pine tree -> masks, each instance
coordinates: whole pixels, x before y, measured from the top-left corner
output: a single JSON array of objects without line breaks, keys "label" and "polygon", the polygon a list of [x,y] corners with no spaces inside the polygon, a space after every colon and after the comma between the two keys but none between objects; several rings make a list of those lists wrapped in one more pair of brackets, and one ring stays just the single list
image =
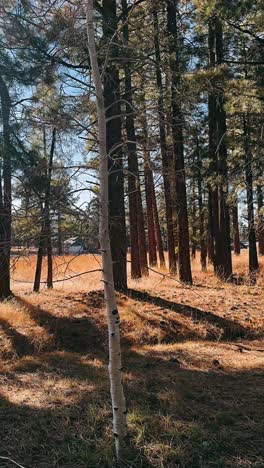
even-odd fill
[{"label": "pine tree", "polygon": [[107,124],[107,149],[109,165],[109,211],[110,233],[115,288],[119,290],[125,290],[127,287],[126,252],[127,247],[126,242],[124,195],[123,156],[122,140],[121,119],[120,89],[118,56],[119,54],[117,43],[117,33],[118,21],[115,0],[103,0],[102,6],[103,16],[103,34],[106,52],[105,57],[106,63],[102,64],[105,68],[104,73],[104,94]]},{"label": "pine tree", "polygon": [[162,161],[164,191],[166,214],[167,242],[169,266],[170,273],[176,273],[176,260],[173,227],[172,204],[169,173],[168,150],[166,138],[165,115],[163,91],[162,81],[161,66],[160,41],[159,27],[157,9],[157,4],[152,8],[153,20],[154,39],[156,68],[156,82],[158,90],[158,108],[159,124],[160,146]]},{"label": "pine tree", "polygon": [[183,117],[180,98],[178,91],[180,84],[180,73],[179,38],[177,28],[176,13],[177,9],[175,0],[168,0],[167,5],[167,26],[169,42],[170,65],[171,73],[171,90],[172,126],[173,145],[176,181],[177,222],[179,233],[178,239],[179,241],[179,277],[181,281],[192,284],[192,280],[189,245],[189,228],[187,208],[186,185],[185,177],[184,158],[183,133]]},{"label": "pine tree", "polygon": [[3,129],[2,148],[2,162],[3,164],[2,177],[0,173],[0,299],[9,297],[11,293],[10,286],[10,260],[11,238],[11,205],[12,207],[11,166],[12,151],[11,140],[10,119],[11,101],[7,84],[4,77],[0,74],[0,87],[1,113]]}]

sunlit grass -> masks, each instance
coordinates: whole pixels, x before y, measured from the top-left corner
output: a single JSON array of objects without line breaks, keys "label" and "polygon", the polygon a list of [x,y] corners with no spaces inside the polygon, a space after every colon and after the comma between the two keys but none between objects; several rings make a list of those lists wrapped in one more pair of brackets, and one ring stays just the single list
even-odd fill
[{"label": "sunlit grass", "polygon": [[[118,304],[122,320],[121,326],[125,390],[128,406],[129,443],[128,466],[165,468],[184,467],[252,467],[263,466],[262,449],[260,435],[263,430],[262,408],[263,404],[263,344],[263,269],[259,272],[257,286],[223,284],[214,276],[211,267],[207,274],[201,273],[198,257],[193,263],[194,287],[190,288],[153,273],[139,282],[129,281],[130,288],[150,293],[147,301],[118,294]],[[14,299],[0,304],[0,453],[30,468],[48,468],[115,467],[107,362],[107,325],[99,273],[78,277],[74,282],[57,283],[53,291],[42,290],[40,294],[31,293],[31,284],[13,283]],[[59,278],[98,267],[98,261],[92,256],[80,256],[76,258],[55,258],[55,264],[59,266],[54,277]],[[29,281],[34,277],[34,257],[21,258],[11,276]],[[247,269],[245,251],[240,258],[234,257],[234,268],[238,275],[245,275]],[[235,324],[244,336],[234,338],[225,328]],[[164,306],[154,303],[157,296],[164,299]],[[202,314],[198,321],[193,314],[197,308]],[[208,321],[207,312],[213,314],[214,322]],[[70,269],[65,271],[65,266],[70,259]]]}]

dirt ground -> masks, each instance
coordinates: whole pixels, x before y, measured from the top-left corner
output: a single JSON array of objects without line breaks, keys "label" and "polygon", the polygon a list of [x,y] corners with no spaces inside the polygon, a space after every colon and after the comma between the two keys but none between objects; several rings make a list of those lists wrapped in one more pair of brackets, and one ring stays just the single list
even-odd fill
[{"label": "dirt ground", "polygon": [[[128,294],[118,294],[118,300],[122,323],[121,327],[124,368],[124,381],[127,400],[131,453],[127,466],[142,467],[264,467],[263,421],[264,387],[263,371],[264,363],[263,335],[264,331],[264,264],[263,260],[255,287],[247,284],[247,251],[238,256],[234,258],[234,271],[242,284],[225,284],[214,277],[211,266],[206,273],[200,273],[199,258],[193,261],[194,287],[183,286],[175,280],[153,273],[139,282],[130,281]],[[55,258],[55,288],[47,292],[44,284],[40,294],[31,293],[35,256],[15,258],[12,272],[14,299],[0,305],[0,467],[14,467],[11,459],[26,468],[52,468],[115,467],[111,423],[111,413],[107,369],[107,331],[100,271],[78,276],[82,272],[100,269],[100,257],[85,255],[76,257]],[[73,280],[60,280],[73,276]]]}]

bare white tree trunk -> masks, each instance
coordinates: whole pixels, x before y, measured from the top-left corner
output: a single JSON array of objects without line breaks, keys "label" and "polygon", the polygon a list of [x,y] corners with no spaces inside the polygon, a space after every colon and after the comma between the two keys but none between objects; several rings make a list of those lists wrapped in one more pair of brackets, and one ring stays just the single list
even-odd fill
[{"label": "bare white tree trunk", "polygon": [[120,340],[120,319],[117,307],[114,286],[112,261],[109,234],[108,203],[108,162],[106,146],[106,122],[102,81],[99,70],[95,43],[93,17],[93,0],[86,0],[86,14],[87,24],[88,46],[96,95],[98,127],[99,143],[99,167],[100,189],[100,213],[99,234],[102,253],[104,292],[107,313],[109,341],[109,372],[111,392],[113,416],[113,429],[115,438],[116,452],[118,458],[121,458],[122,449],[124,445],[124,440],[127,433],[126,412],[126,404],[123,390],[122,379],[122,370]]}]

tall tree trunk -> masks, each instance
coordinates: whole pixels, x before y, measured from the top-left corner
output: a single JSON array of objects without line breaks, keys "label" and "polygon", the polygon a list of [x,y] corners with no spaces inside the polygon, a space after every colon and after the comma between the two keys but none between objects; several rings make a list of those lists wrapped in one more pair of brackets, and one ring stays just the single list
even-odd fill
[{"label": "tall tree trunk", "polygon": [[232,212],[233,232],[233,237],[234,253],[235,255],[239,255],[240,253],[240,239],[239,232],[238,213],[238,204],[237,197],[232,207]]},{"label": "tall tree trunk", "polygon": [[138,208],[138,230],[139,242],[140,260],[141,272],[143,276],[148,276],[149,274],[148,264],[147,251],[147,244],[146,239],[145,224],[143,207],[142,202],[141,190],[139,190],[138,193],[138,198],[139,198],[137,206]]},{"label": "tall tree trunk", "polygon": [[[56,130],[57,129],[53,128],[51,145],[46,176],[46,186],[44,202],[44,208],[42,212],[42,224],[39,242],[35,275],[33,290],[35,292],[39,292],[40,286],[42,267],[43,258],[45,247],[47,254],[47,288],[50,289],[53,287],[53,268],[52,245],[51,235],[50,214],[51,181],[51,178],[53,163],[56,139]],[[46,155],[46,141],[45,128],[44,130],[44,151]]]},{"label": "tall tree trunk", "polygon": [[[130,235],[131,269],[131,279],[139,279],[141,276],[140,251],[139,248],[138,221],[137,200],[136,186],[134,177],[129,174],[128,177],[129,204]],[[128,164],[129,171],[131,171],[131,164]]]},{"label": "tall tree trunk", "polygon": [[[222,240],[221,247],[222,245],[222,257],[223,261],[220,265],[224,279],[228,281],[232,276],[231,238],[230,231],[230,220],[229,207],[227,202],[228,192],[228,179],[227,156],[227,143],[226,145],[227,137],[226,114],[224,105],[225,103],[225,98],[223,92],[218,98],[217,114],[218,126],[218,139],[219,167],[220,182],[219,191],[219,229]],[[216,26],[216,50],[217,64],[221,65],[224,59],[223,46],[223,31],[221,22],[219,18],[215,18]]]},{"label": "tall tree trunk", "polygon": [[40,288],[41,276],[43,259],[45,243],[45,233],[44,214],[44,210],[42,210],[42,215],[41,213],[42,221],[42,225],[40,234],[39,239],[38,247],[37,260],[36,265],[34,282],[33,289],[34,292],[39,292]]},{"label": "tall tree trunk", "polygon": [[170,184],[169,166],[168,157],[169,156],[166,138],[165,118],[164,101],[162,83],[161,65],[160,44],[160,39],[158,17],[156,9],[154,5],[153,12],[154,42],[155,48],[156,70],[156,80],[158,91],[158,110],[159,124],[160,144],[162,160],[163,178],[165,202],[166,217],[167,239],[168,256],[169,264],[169,269],[171,273],[175,274],[177,269],[176,264],[175,245],[173,229],[173,223],[172,204]]},{"label": "tall tree trunk", "polygon": [[47,287],[48,289],[52,289],[53,287],[53,258],[52,247],[51,230],[50,221],[47,228],[47,245],[46,249],[47,253]]},{"label": "tall tree trunk", "polygon": [[7,86],[1,75],[0,76],[0,88],[1,110],[3,126],[2,130],[3,134],[3,167],[1,184],[0,189],[1,193],[0,202],[0,299],[8,298],[11,294],[10,283],[10,262],[11,240],[11,210],[12,202],[11,179],[11,152],[10,129],[10,113],[11,103]]},{"label": "tall tree trunk", "polygon": [[202,174],[202,157],[201,157],[199,141],[198,131],[197,129],[196,140],[197,163],[198,169],[197,177],[198,193],[198,199],[199,221],[199,225],[200,247],[200,259],[201,267],[202,271],[206,271],[207,246],[205,235],[206,235],[205,230],[205,218],[203,202],[203,197]]},{"label": "tall tree trunk", "polygon": [[[217,102],[217,98],[213,91],[208,94],[208,116],[209,138],[209,155],[210,165],[209,170],[210,174],[209,191],[209,222],[210,236],[209,241],[212,241],[208,243],[210,258],[213,252],[213,260],[214,270],[217,275],[221,259],[221,249],[220,247],[221,241],[219,229],[219,216],[218,193],[218,172],[217,149]],[[210,18],[209,22],[208,35],[209,64],[210,68],[214,68],[216,66],[215,37],[215,26],[214,19]]]},{"label": "tall tree trunk", "polygon": [[192,182],[192,198],[191,217],[192,236],[191,241],[191,254],[193,259],[197,258],[196,257],[197,239],[196,240],[197,235],[196,218],[196,204],[195,185],[195,178],[193,175]]},{"label": "tall tree trunk", "polygon": [[[212,230],[211,235],[214,241],[214,266],[215,272],[222,280],[229,280],[232,276],[231,246],[230,239],[230,226],[229,211],[227,203],[228,183],[227,158],[226,137],[226,116],[224,108],[224,96],[221,94],[216,95],[209,92],[208,103],[209,125],[209,142],[210,172],[211,180],[210,185],[211,221],[210,225]],[[209,21],[208,41],[209,53],[209,66],[212,68],[223,63],[223,41],[222,26],[218,17],[214,16]]]},{"label": "tall tree trunk", "polygon": [[178,35],[176,17],[176,0],[167,0],[167,25],[169,40],[169,46],[171,77],[172,83],[171,89],[172,107],[172,128],[176,183],[177,216],[179,235],[179,277],[181,281],[192,284],[192,280],[189,241],[189,230],[187,206],[186,186],[184,160],[183,133],[183,118],[178,90],[180,85],[180,64],[178,42]]},{"label": "tall tree trunk", "polygon": [[126,249],[127,251],[126,238],[124,195],[123,155],[122,144],[121,117],[119,71],[117,38],[111,40],[117,31],[118,18],[116,12],[116,0],[103,0],[102,4],[103,14],[103,34],[106,50],[106,61],[104,73],[104,98],[106,113],[107,150],[109,167],[109,209],[110,237],[113,265],[114,282],[116,290],[127,290]]},{"label": "tall tree trunk", "polygon": [[63,246],[62,237],[61,214],[61,207],[59,202],[58,209],[58,216],[57,220],[58,226],[57,234],[58,250],[58,254],[59,256],[63,254]]},{"label": "tall tree trunk", "polygon": [[145,191],[146,201],[147,223],[148,243],[149,261],[150,266],[157,266],[157,247],[155,233],[154,211],[151,180],[152,172],[150,157],[149,144],[147,121],[146,101],[145,99],[144,84],[142,79],[141,84],[141,93],[142,107],[143,107],[141,116],[142,134],[143,134],[142,145],[144,164],[144,169]]},{"label": "tall tree trunk", "polygon": [[[131,279],[139,279],[141,276],[140,251],[139,249],[138,216],[139,218],[138,204],[139,200],[138,193],[139,188],[138,171],[136,149],[135,144],[128,141],[127,145],[128,151],[128,168],[129,172],[128,177],[128,187],[129,209],[130,240],[131,262]],[[127,139],[133,142],[132,138],[131,133],[132,128],[128,122],[126,116],[126,123]],[[128,109],[125,111],[128,113]],[[131,112],[130,108],[129,112]]]},{"label": "tall tree trunk", "polygon": [[[148,240],[149,262],[150,266],[157,266],[157,249],[155,233],[154,212],[152,192],[151,179],[151,170],[148,162],[145,162],[144,170],[145,180],[146,203],[147,211],[147,220]],[[146,148],[144,152],[149,152]],[[146,158],[148,159],[148,155]]]},{"label": "tall tree trunk", "polygon": [[243,117],[244,137],[245,161],[245,177],[246,181],[247,203],[248,225],[248,231],[249,253],[249,268],[250,279],[253,284],[256,282],[255,274],[259,267],[258,260],[256,242],[255,223],[254,212],[253,189],[252,162],[252,157],[250,145],[250,134],[249,125],[246,116]]},{"label": "tall tree trunk", "polygon": [[[140,250],[139,242],[141,241],[141,237],[139,235],[139,227],[143,222],[143,227],[144,225],[143,210],[138,206],[142,201],[140,193],[139,173],[137,153],[136,137],[134,119],[134,113],[132,93],[132,88],[131,71],[129,61],[126,61],[124,66],[125,78],[125,90],[126,112],[125,121],[127,138],[128,158],[128,181],[129,203],[130,232],[131,248],[131,277],[136,279],[141,277]],[[123,35],[125,47],[128,51],[129,39],[129,32],[127,20],[128,14],[127,0],[122,0],[123,23]]]},{"label": "tall tree trunk", "polygon": [[175,274],[177,273],[177,269],[179,240],[179,236],[177,220],[176,185],[176,180],[173,147],[172,124],[171,94],[171,72],[170,68],[169,59],[167,65],[165,80],[165,87],[167,91],[167,98],[165,102],[166,106],[166,138],[168,157],[168,171],[170,187],[171,203],[172,216],[173,238],[174,244],[175,266],[174,271],[170,272]]},{"label": "tall tree trunk", "polygon": [[214,265],[214,269],[215,267],[215,259],[214,240],[214,227],[213,229],[214,223],[213,217],[212,200],[212,192],[210,186],[208,189],[208,231],[207,235],[208,255],[208,262]]},{"label": "tall tree trunk", "polygon": [[174,252],[176,261],[174,274],[175,273],[176,275],[177,271],[177,267],[179,247],[179,239],[178,220],[177,222],[178,214],[177,210],[176,191],[176,181],[174,163],[173,153],[173,149],[171,146],[169,149],[169,154],[172,154],[169,158],[170,164],[169,163],[170,177],[170,187],[172,207],[172,222],[173,228],[174,248]]},{"label": "tall tree trunk", "polygon": [[[102,252],[104,294],[107,312],[109,344],[109,372],[111,391],[113,418],[113,429],[114,433],[117,458],[122,459],[125,439],[127,433],[126,416],[126,404],[123,390],[122,377],[122,369],[120,339],[120,319],[117,307],[114,285],[113,266],[111,252],[109,230],[109,214],[108,210],[109,192],[109,179],[108,175],[107,146],[106,114],[105,109],[102,83],[98,65],[94,35],[93,16],[93,0],[86,0],[87,29],[88,39],[88,45],[93,78],[95,86],[98,123],[99,145],[99,166],[100,188],[100,214],[99,233]],[[116,179],[116,183],[120,182]]]},{"label": "tall tree trunk", "polygon": [[259,255],[264,255],[264,221],[263,202],[263,198],[262,187],[258,183],[257,188],[257,194],[258,214],[258,249]]},{"label": "tall tree trunk", "polygon": [[156,240],[159,257],[160,267],[164,267],[165,265],[165,260],[161,232],[159,218],[157,205],[156,196],[153,177],[153,171],[151,171],[149,175],[150,175],[151,192],[152,198],[152,202],[154,217],[155,228]]},{"label": "tall tree trunk", "polygon": [[51,181],[54,155],[56,139],[56,130],[54,126],[52,133],[52,138],[50,154],[48,163],[47,184],[45,205],[46,217],[46,238],[47,260],[47,288],[49,289],[53,288],[53,260],[52,249],[51,226],[50,213],[51,191]]}]

